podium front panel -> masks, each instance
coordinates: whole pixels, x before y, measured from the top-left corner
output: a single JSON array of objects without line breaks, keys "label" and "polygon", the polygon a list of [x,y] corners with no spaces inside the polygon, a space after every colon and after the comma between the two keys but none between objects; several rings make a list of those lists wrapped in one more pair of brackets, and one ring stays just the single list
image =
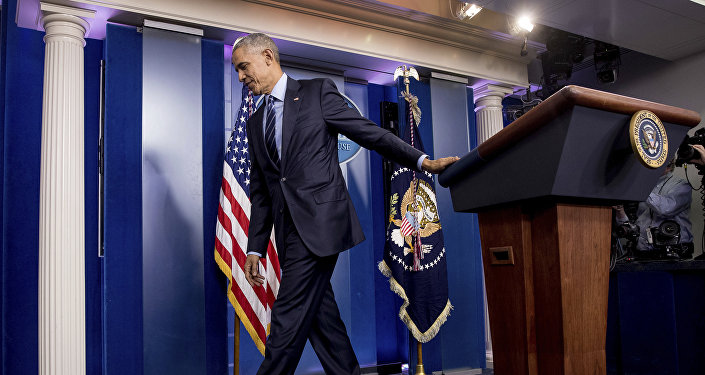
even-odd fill
[{"label": "podium front panel", "polygon": [[[641,201],[646,198],[665,167],[649,170],[641,164],[633,153],[627,135],[631,116],[587,107],[575,106],[552,119],[549,123],[523,139],[511,148],[491,159],[450,187],[455,211],[477,212],[482,208],[529,199],[552,196],[567,199],[572,198],[604,204],[616,201]],[[669,142],[669,154],[673,155],[690,127],[664,122]]]}]

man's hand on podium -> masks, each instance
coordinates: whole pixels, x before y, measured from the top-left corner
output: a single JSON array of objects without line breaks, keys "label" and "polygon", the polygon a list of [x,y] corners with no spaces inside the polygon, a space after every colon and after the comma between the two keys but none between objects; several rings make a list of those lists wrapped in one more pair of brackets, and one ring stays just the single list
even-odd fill
[{"label": "man's hand on podium", "polygon": [[434,160],[427,158],[423,160],[422,165],[422,170],[435,174],[441,173],[443,171],[450,165],[454,163],[459,160],[459,157],[455,156],[453,157],[446,157]]}]

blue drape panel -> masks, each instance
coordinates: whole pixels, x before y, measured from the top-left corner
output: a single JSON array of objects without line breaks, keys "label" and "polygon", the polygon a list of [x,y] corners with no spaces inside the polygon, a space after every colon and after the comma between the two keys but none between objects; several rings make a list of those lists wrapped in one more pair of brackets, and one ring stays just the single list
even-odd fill
[{"label": "blue drape panel", "polygon": [[[449,191],[436,183],[437,202],[442,221],[446,244],[448,264],[449,297],[454,306],[454,310],[441,331],[443,346],[443,369],[474,368],[485,367],[483,288],[482,266],[478,224],[476,214],[457,213],[453,209]],[[434,145],[438,156],[462,156],[469,151],[474,130],[474,106],[469,106],[472,101],[471,92],[465,84],[435,79],[431,79],[431,91],[434,111],[433,122]]]},{"label": "blue drape panel", "polygon": [[143,31],[142,90],[142,271],[144,375],[172,374],[179,375],[199,374],[206,372],[204,269],[203,202],[201,37],[144,27]]},{"label": "blue drape panel", "polygon": [[3,56],[2,60],[3,124],[2,257],[2,328],[3,374],[16,375],[38,372],[38,248],[41,127],[44,50],[43,33],[17,27],[14,21],[17,4],[16,0],[3,2],[2,19],[2,40]]},{"label": "blue drape panel", "polygon": [[227,300],[226,296],[227,280],[214,261],[215,232],[219,193],[221,184],[224,149],[223,135],[225,95],[224,90],[224,47],[222,43],[208,40],[202,40],[201,47],[202,85],[202,138],[203,178],[203,243],[205,310],[206,322],[206,362],[207,374],[226,374],[228,369],[227,331]]},{"label": "blue drape panel", "polygon": [[[374,275],[377,357],[378,364],[382,364],[408,362],[408,330],[398,317],[398,313],[401,306],[401,299],[390,290],[389,279],[376,269],[376,264],[383,259],[386,227],[388,219],[385,215],[385,207],[388,203],[383,195],[384,179],[382,165],[383,159],[379,154],[372,152],[370,156],[370,179],[371,185],[373,226],[372,237],[367,240],[372,242],[374,250],[375,270]],[[381,119],[381,102],[386,101],[397,102],[397,94],[396,87],[368,84],[368,101],[369,119],[380,125]]]},{"label": "blue drape panel", "polygon": [[86,308],[85,312],[86,320],[86,374],[100,374],[102,363],[102,261],[98,254],[98,147],[100,120],[100,62],[103,56],[103,41],[88,39],[84,51],[84,140],[85,222],[85,258]]},{"label": "blue drape panel", "polygon": [[105,77],[105,158],[104,245],[105,251],[103,281],[104,289],[104,375],[134,374],[143,374],[142,311],[142,164],[141,157],[142,103],[142,35],[133,28],[107,24],[105,47],[106,72]]},{"label": "blue drape panel", "polygon": [[[373,322],[376,318],[374,305],[375,301],[374,280],[375,274],[379,272],[376,267],[376,261],[374,255],[374,237],[376,233],[373,223],[373,212],[384,208],[375,206],[372,200],[372,184],[371,155],[376,153],[363,149],[342,168],[347,168],[347,185],[360,222],[366,237],[365,241],[349,251],[349,267],[346,271],[350,286],[349,319],[346,323],[356,355],[361,366],[368,366],[377,364],[375,326]],[[345,94],[357,105],[364,116],[369,116],[367,86],[350,83],[345,83]]]}]

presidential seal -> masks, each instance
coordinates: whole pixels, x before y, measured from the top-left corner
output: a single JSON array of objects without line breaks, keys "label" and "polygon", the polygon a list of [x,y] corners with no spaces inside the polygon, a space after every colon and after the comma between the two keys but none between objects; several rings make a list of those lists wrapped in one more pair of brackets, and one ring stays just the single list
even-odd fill
[{"label": "presidential seal", "polygon": [[654,169],[660,167],[665,163],[668,156],[668,141],[665,129],[661,121],[653,112],[646,110],[641,110],[633,115],[630,122],[629,132],[629,136],[633,152],[644,166]]}]

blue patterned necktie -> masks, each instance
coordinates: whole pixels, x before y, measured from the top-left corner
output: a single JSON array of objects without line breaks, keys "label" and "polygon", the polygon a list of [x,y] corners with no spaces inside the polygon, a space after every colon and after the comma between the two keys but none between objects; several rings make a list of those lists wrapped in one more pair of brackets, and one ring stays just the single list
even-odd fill
[{"label": "blue patterned necktie", "polygon": [[267,106],[267,110],[265,130],[265,144],[268,152],[271,158],[278,167],[279,165],[279,157],[276,144],[275,137],[275,130],[276,116],[274,103],[277,99],[270,95],[268,98]]}]

